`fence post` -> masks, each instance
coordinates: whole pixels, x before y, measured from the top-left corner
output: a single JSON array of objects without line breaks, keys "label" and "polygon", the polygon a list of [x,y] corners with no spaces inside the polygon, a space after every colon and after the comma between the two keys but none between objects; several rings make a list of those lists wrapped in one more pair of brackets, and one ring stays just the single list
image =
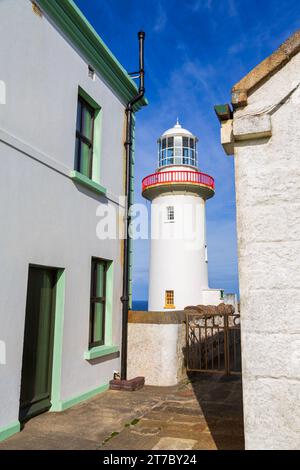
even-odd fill
[{"label": "fence post", "polygon": [[187,312],[186,315],[186,370],[189,371],[189,316]]},{"label": "fence post", "polygon": [[229,348],[229,331],[228,318],[228,314],[226,313],[224,313],[224,351],[225,367],[225,371],[226,375],[230,375],[230,367]]}]

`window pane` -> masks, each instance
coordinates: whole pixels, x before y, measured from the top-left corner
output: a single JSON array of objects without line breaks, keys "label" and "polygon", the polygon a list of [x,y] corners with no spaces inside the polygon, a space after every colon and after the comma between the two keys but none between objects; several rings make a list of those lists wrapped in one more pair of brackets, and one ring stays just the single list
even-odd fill
[{"label": "window pane", "polygon": [[174,291],[166,291],[165,294],[165,302],[166,306],[173,306],[174,304]]},{"label": "window pane", "polygon": [[92,140],[93,126],[93,114],[91,110],[86,107],[83,108],[83,113],[82,134],[90,140]]},{"label": "window pane", "polygon": [[174,139],[173,137],[169,137],[167,140],[168,144],[168,147],[173,147],[174,145]]},{"label": "window pane", "polygon": [[107,261],[96,259],[92,259],[92,264],[91,295],[90,325],[90,338],[89,343],[91,347],[99,346],[105,344],[105,314],[106,302],[105,298],[106,282],[106,269]]},{"label": "window pane", "polygon": [[183,147],[189,147],[189,139],[187,137],[183,137]]},{"label": "window pane", "polygon": [[190,147],[193,148],[194,148],[194,139],[191,138],[190,141]]},{"label": "window pane", "polygon": [[91,342],[96,343],[100,342],[104,343],[104,303],[100,302],[97,302],[93,304],[93,329],[92,327],[93,334],[91,340]]},{"label": "window pane", "polygon": [[167,151],[167,157],[173,157],[174,153],[174,149],[172,148],[168,148]]},{"label": "window pane", "polygon": [[80,141],[78,137],[76,138],[75,151],[75,155],[76,169],[79,170],[80,160]]},{"label": "window pane", "polygon": [[168,206],[167,209],[167,220],[173,221],[174,219],[174,206]]},{"label": "window pane", "polygon": [[96,276],[97,282],[95,288],[95,296],[98,297],[104,297],[105,295],[104,288],[105,290],[105,263],[101,262],[98,262],[96,266]]},{"label": "window pane", "polygon": [[81,141],[80,165],[79,171],[84,175],[90,178],[91,176],[91,168],[92,162],[91,149],[88,145]]},{"label": "window pane", "polygon": [[162,139],[162,148],[165,149],[166,147],[166,139]]},{"label": "window pane", "polygon": [[81,127],[81,119],[82,109],[82,105],[80,101],[78,101],[77,114],[77,120],[76,127],[77,131],[79,131],[80,133]]}]

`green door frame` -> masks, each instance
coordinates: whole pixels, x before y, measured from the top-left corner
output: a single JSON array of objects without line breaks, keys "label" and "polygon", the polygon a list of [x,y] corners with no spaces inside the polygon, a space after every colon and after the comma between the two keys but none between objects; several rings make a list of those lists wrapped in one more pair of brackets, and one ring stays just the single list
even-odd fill
[{"label": "green door frame", "polygon": [[[66,281],[65,269],[46,266],[42,265],[30,264],[29,267],[43,268],[45,269],[49,268],[57,270],[55,291],[54,310],[54,326],[53,341],[52,364],[51,396],[51,407],[49,411],[61,411],[61,384],[62,362],[63,336],[64,318],[65,296],[65,279]],[[28,274],[29,276],[29,269]]]},{"label": "green door frame", "polygon": [[56,288],[55,311],[54,337],[53,350],[52,382],[51,395],[51,405],[50,411],[61,411],[61,385],[62,363],[63,338],[64,320],[65,294],[65,284],[66,278],[64,269],[58,269]]},{"label": "green door frame", "polygon": [[[43,266],[39,266],[30,264],[28,271],[26,310],[25,326],[24,331],[20,402],[19,415],[20,422],[24,422],[36,415],[47,410],[51,407],[53,357],[54,335],[56,304],[56,289],[58,274],[57,268]],[[40,287],[40,283],[46,275],[50,297],[47,297],[42,305],[36,303],[37,298],[35,298],[36,284]],[[38,290],[39,296],[44,294]],[[48,372],[46,377],[46,366]],[[29,336],[33,333],[34,337]]]}]

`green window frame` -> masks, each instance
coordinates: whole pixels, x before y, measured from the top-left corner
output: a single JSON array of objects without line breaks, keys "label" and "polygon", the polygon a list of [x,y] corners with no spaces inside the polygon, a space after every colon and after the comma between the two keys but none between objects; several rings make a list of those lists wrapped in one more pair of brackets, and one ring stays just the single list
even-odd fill
[{"label": "green window frame", "polygon": [[74,144],[75,149],[74,152],[75,159],[74,168],[70,173],[70,177],[77,183],[84,186],[97,193],[105,195],[107,190],[101,184],[101,168],[102,128],[102,110],[99,104],[80,87],[78,89],[77,104],[76,126]]},{"label": "green window frame", "polygon": [[76,133],[75,158],[75,168],[78,172],[91,179],[93,175],[93,166],[94,144],[95,109],[81,96],[79,95],[78,99],[77,110]]},{"label": "green window frame", "polygon": [[[84,359],[89,361],[115,353],[119,353],[119,346],[113,343],[113,297],[114,287],[113,278],[114,264],[112,260],[108,260],[96,257],[92,257],[91,270],[91,285],[90,308],[90,320],[88,338],[88,348],[84,353]],[[104,267],[101,271],[105,276],[101,278],[95,271],[97,263]],[[102,283],[102,288],[99,288],[99,282]],[[103,308],[98,306],[104,304]]]},{"label": "green window frame", "polygon": [[109,263],[107,260],[96,258],[92,258],[91,275],[91,285],[90,308],[90,320],[89,343],[89,349],[100,346],[104,346],[105,342],[106,314],[106,296],[107,274]]}]

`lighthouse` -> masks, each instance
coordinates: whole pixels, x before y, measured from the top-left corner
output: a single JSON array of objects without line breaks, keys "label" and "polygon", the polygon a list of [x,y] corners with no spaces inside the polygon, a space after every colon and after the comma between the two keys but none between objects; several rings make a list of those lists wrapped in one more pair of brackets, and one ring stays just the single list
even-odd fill
[{"label": "lighthouse", "polygon": [[142,182],[142,195],[151,202],[151,231],[148,308],[151,311],[183,310],[188,305],[216,305],[223,301],[223,289],[209,289],[208,280],[208,267],[206,233],[206,201],[214,196],[215,192],[214,178],[198,170],[197,137],[189,131],[183,128],[178,121],[174,127],[164,132],[158,140],[158,167],[156,172],[144,178]]}]

